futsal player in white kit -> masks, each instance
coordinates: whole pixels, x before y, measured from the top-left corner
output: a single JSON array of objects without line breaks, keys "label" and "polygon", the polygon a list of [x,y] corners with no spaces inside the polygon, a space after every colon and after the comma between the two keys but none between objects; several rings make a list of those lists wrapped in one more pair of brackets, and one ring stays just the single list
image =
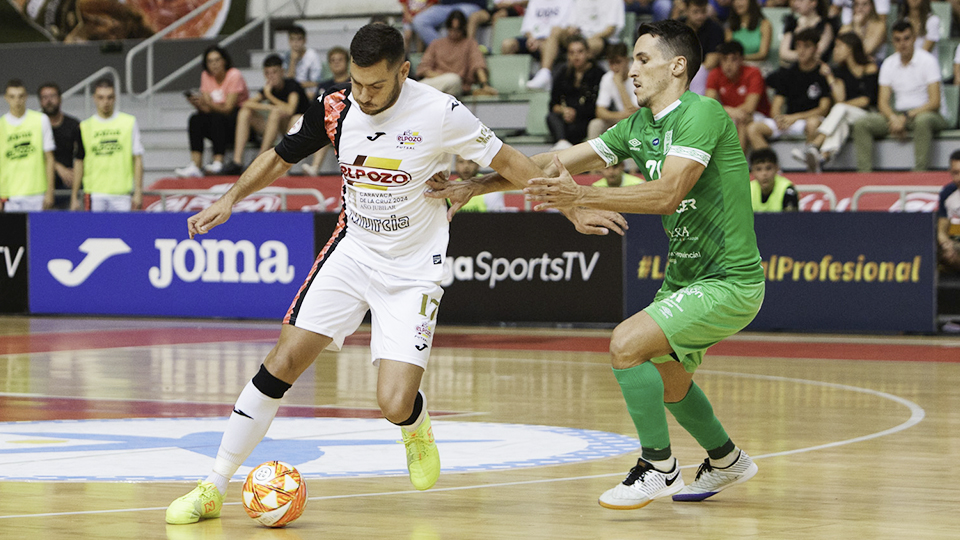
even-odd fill
[{"label": "futsal player in white kit", "polygon": [[[165,513],[168,524],[185,524],[219,516],[229,481],[266,433],[286,391],[324,349],[339,350],[345,338],[357,329],[368,309],[372,313],[371,358],[378,371],[377,400],[385,419],[401,427],[411,482],[419,491],[431,488],[440,474],[440,463],[420,382],[430,354],[437,313],[443,292],[439,285],[448,239],[447,207],[442,200],[425,198],[427,179],[449,167],[451,153],[490,167],[521,188],[529,178],[544,176],[541,170],[523,154],[504,144],[454,97],[406,78],[411,65],[404,58],[403,39],[397,30],[381,23],[360,28],[351,43],[351,84],[333,88],[319,98],[276,147],[257,158],[235,185],[212,206],[187,219],[190,238],[228,220],[233,204],[273,182],[297,162],[332,143],[343,175],[343,210],[333,235],[325,245],[284,319],[279,341],[239,396],[224,433],[212,473],[191,492],[173,502]],[[617,213],[578,209],[566,214],[580,232],[591,234],[622,233],[625,223]]]}]

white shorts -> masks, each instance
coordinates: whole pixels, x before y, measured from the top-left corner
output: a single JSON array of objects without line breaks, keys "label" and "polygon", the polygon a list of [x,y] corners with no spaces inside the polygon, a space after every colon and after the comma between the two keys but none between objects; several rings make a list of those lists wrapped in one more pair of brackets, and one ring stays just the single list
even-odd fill
[{"label": "white shorts", "polygon": [[372,325],[371,340],[371,359],[375,366],[383,359],[405,362],[426,368],[443,290],[437,282],[401,278],[372,269],[335,250],[328,255],[331,248],[329,243],[320,254],[311,272],[287,313],[283,322],[333,339],[327,350],[339,351],[346,337],[354,333],[361,323],[367,311],[371,312]]},{"label": "white shorts", "polygon": [[4,204],[4,212],[38,212],[43,210],[43,205],[44,195],[16,196],[10,197]]},{"label": "white shorts", "polygon": [[90,195],[91,203],[90,211],[94,212],[131,212],[132,195],[114,195],[94,193]]},{"label": "white shorts", "polygon": [[[807,121],[804,119],[798,120],[791,125],[785,130],[780,130],[775,120],[764,115],[760,121],[769,127],[773,132],[771,139],[777,139],[786,135],[791,136],[800,136],[805,134],[805,129]],[[757,120],[756,115],[753,119]]]}]

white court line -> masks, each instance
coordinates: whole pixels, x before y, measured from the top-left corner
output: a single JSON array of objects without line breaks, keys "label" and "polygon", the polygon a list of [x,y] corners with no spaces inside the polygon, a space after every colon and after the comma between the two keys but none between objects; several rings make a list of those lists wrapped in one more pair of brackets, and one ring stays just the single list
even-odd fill
[{"label": "white court line", "polygon": [[[878,438],[905,430],[921,422],[925,416],[925,410],[915,403],[895,395],[875,390],[848,385],[785,377],[753,374],[719,372],[704,370],[699,372],[716,375],[805,384],[862,393],[893,401],[906,407],[912,413],[908,420],[892,428],[867,435],[830,443],[798,449],[752,456],[754,460],[802,453],[841,446]],[[623,476],[622,472],[605,474],[520,481],[432,489],[428,492],[448,492],[495,487],[503,487],[571,481]],[[0,516],[0,520],[5,519],[67,516],[166,510],[166,507],[141,508],[29,514]],[[310,497],[313,501],[369,497],[374,497],[428,493],[414,490],[401,491]],[[698,464],[682,466],[681,469],[697,467]],[[239,505],[241,503],[227,503],[223,506]]]}]

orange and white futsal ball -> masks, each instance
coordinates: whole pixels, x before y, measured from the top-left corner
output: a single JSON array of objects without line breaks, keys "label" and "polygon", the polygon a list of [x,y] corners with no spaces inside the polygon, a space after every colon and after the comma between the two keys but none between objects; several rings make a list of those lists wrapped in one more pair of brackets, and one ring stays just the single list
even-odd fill
[{"label": "orange and white futsal ball", "polygon": [[307,487],[300,474],[292,465],[278,461],[270,461],[257,466],[248,475],[242,489],[242,503],[249,516],[266,527],[282,527],[301,517],[307,501]]}]

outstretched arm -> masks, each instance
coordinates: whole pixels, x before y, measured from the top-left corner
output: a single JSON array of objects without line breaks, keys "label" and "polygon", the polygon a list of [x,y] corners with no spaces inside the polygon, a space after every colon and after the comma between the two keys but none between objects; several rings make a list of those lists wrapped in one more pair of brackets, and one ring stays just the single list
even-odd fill
[{"label": "outstretched arm", "polygon": [[214,227],[228,220],[232,212],[232,206],[249,195],[268,186],[291,168],[292,164],[285,162],[273,148],[258,156],[232,187],[211,206],[188,218],[188,232],[191,239],[197,234],[204,234]]},{"label": "outstretched arm", "polygon": [[557,160],[557,169],[561,172],[557,177],[531,179],[529,187],[523,190],[529,200],[538,202],[537,210],[553,208],[566,209],[580,206],[617,212],[648,214],[669,214],[673,213],[704,171],[705,167],[697,161],[676,156],[667,156],[664,160],[662,169],[663,173],[659,180],[632,186],[614,188],[604,187],[582,186],[573,181],[570,172]]}]

